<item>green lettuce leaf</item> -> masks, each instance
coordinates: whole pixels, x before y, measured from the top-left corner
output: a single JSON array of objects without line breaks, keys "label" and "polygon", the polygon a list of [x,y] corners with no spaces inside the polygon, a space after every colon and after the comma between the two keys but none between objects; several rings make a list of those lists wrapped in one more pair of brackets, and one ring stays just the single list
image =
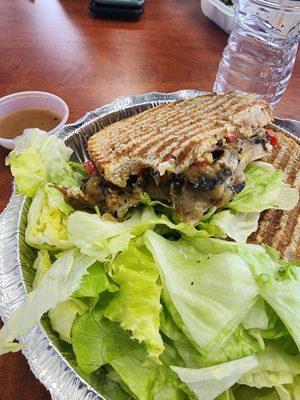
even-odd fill
[{"label": "green lettuce leaf", "polygon": [[[164,286],[164,291],[168,294],[182,321],[174,320],[187,336],[195,343],[202,353],[207,353],[225,344],[243,320],[255,302],[258,294],[257,286],[247,265],[242,258],[235,254],[227,253],[206,256],[200,253],[183,240],[171,242],[148,230],[145,236],[146,243],[160,269],[161,279]],[[170,302],[166,302],[173,317]]]},{"label": "green lettuce leaf", "polygon": [[89,310],[82,315],[77,317],[73,323],[71,335],[72,339],[72,344],[78,365],[83,372],[90,375],[100,367],[108,363],[112,357],[117,356],[124,350],[125,345],[128,351],[137,348],[137,342],[130,340],[128,334],[121,330],[118,324],[114,323],[103,317],[103,312],[105,308],[106,297],[102,303],[100,296],[100,302],[91,310]]},{"label": "green lettuce leaf", "polygon": [[264,387],[273,387],[289,384],[293,384],[295,376],[300,374],[300,355],[296,356],[292,356],[286,353],[274,345],[270,345],[262,352],[257,354],[258,364],[253,370],[245,374],[239,379],[238,383],[246,385],[260,389]]},{"label": "green lettuce leaf", "polygon": [[253,335],[257,337],[258,336],[265,339],[277,339],[286,336],[288,336],[288,332],[286,328],[283,323],[271,307],[261,298],[259,298],[244,320],[242,325]]},{"label": "green lettuce leaf", "polygon": [[32,267],[36,270],[36,274],[33,283],[33,289],[35,289],[38,285],[42,278],[49,269],[50,268],[52,263],[50,257],[50,256],[47,250],[42,249],[38,252],[37,257],[34,262]]},{"label": "green lettuce leaf", "polygon": [[95,297],[106,290],[110,288],[110,283],[105,273],[103,264],[97,261],[93,265],[88,268],[87,274],[83,276],[82,282],[78,290],[74,293],[73,293],[72,297],[78,298],[83,297]]},{"label": "green lettuce leaf", "polygon": [[199,352],[177,326],[165,307],[161,315],[161,321],[160,328],[164,335],[165,335],[172,340],[172,344],[176,349],[178,353],[184,361],[186,367],[191,368],[201,368],[222,363],[254,354],[263,350],[264,348],[264,344],[262,340],[258,340],[240,325],[234,333],[221,348],[212,349],[210,352],[204,355],[199,353]]},{"label": "green lettuce leaf", "polygon": [[38,190],[33,199],[27,215],[27,225],[25,233],[26,242],[31,246],[38,249],[57,250],[64,250],[73,247],[73,244],[68,240],[67,223],[68,215],[73,211],[72,207],[64,201],[63,195],[56,189],[52,187],[46,186],[43,188]]},{"label": "green lettuce leaf", "polygon": [[77,299],[71,299],[73,300],[68,300],[58,304],[53,308],[49,310],[48,314],[52,327],[59,335],[61,339],[71,344],[71,338],[70,336],[73,323],[77,314],[81,314],[85,312],[88,308],[83,302]]},{"label": "green lettuce leaf", "polygon": [[132,337],[146,344],[149,355],[153,358],[158,360],[159,355],[163,352],[164,348],[163,342],[159,332],[159,315],[161,310],[160,299],[161,288],[157,283],[159,272],[155,264],[151,255],[145,246],[137,248],[135,243],[132,243],[128,249],[117,257],[112,263],[111,273],[114,281],[119,285],[119,290],[116,296],[110,303],[105,311],[104,316],[113,321],[119,322],[124,330],[132,330]]},{"label": "green lettuce leaf", "polygon": [[270,164],[262,162],[255,162],[248,165],[245,171],[245,177],[246,187],[238,194],[237,194],[229,204],[228,207],[239,212],[260,212],[267,209],[274,208],[285,210],[291,210],[296,206],[299,199],[299,194],[297,188],[292,188],[283,182],[283,177],[282,172],[276,169]]},{"label": "green lettuce leaf", "polygon": [[267,330],[269,326],[269,319],[268,314],[266,308],[266,304],[263,299],[259,298],[258,299],[249,312],[243,321],[243,327],[247,329],[247,330],[254,329]]},{"label": "green lettuce leaf", "polygon": [[235,400],[235,397],[232,391],[230,390],[226,390],[226,391],[217,397],[216,400]]},{"label": "green lettuce leaf", "polygon": [[70,242],[77,246],[81,251],[84,254],[97,257],[98,261],[105,261],[113,259],[118,253],[127,249],[129,242],[134,236],[130,233],[132,224],[134,224],[139,217],[133,216],[129,220],[122,222],[117,222],[104,220],[96,214],[90,214],[86,212],[77,211],[68,217],[67,228]]},{"label": "green lettuce leaf", "polygon": [[256,356],[249,356],[247,357],[210,367],[198,369],[193,369],[171,366],[171,369],[176,372],[180,379],[187,384],[187,385],[196,395],[197,399],[202,400],[213,400],[235,384],[243,375],[257,366],[257,360]]},{"label": "green lettuce leaf", "polygon": [[38,129],[26,129],[23,134],[15,140],[15,149],[8,155],[8,162],[20,193],[32,197],[34,196],[38,189],[42,188],[45,184],[49,182],[61,184],[65,186],[78,186],[83,178],[82,174],[72,169],[68,162],[73,152],[70,148],[66,147],[62,140],[53,135],[49,135],[45,132]]},{"label": "green lettuce leaf", "polygon": [[274,388],[266,388],[258,389],[256,388],[243,385],[238,385],[233,391],[236,400],[280,400],[279,396]]},{"label": "green lettuce leaf", "polygon": [[140,199],[141,203],[147,205],[145,206],[149,206],[157,211],[157,212],[166,216],[174,223],[180,223],[181,221],[180,217],[178,216],[173,207],[162,202],[155,200],[151,200],[150,196],[146,193],[145,192],[141,195]]},{"label": "green lettuce leaf", "polygon": [[256,231],[258,227],[259,213],[254,212],[252,213],[234,212],[230,210],[223,210],[225,211],[218,212],[213,215],[209,222],[205,223],[200,223],[198,226],[207,231],[211,236],[216,237],[224,238],[229,237],[234,240],[238,242],[246,242],[247,238],[254,232]]},{"label": "green lettuce leaf", "polygon": [[136,236],[140,236],[149,229],[159,231],[159,228],[162,229],[163,233],[169,232],[176,231],[184,236],[191,237],[206,237],[209,235],[204,231],[198,230],[193,226],[187,223],[182,222],[178,223],[173,223],[166,215],[162,214],[158,216],[154,211],[153,207],[147,207],[139,214],[137,213],[133,214],[137,217],[135,221],[133,221],[131,233]]},{"label": "green lettuce leaf", "polygon": [[119,325],[103,317],[103,302],[100,301],[98,305],[92,310],[76,318],[72,329],[72,341],[73,347],[79,367],[86,373],[91,373],[97,370],[101,365],[110,364],[136,398],[140,400],[147,400],[151,399],[162,400],[182,400],[187,398],[181,389],[182,385],[173,371],[166,365],[160,365],[153,361],[148,357],[144,345],[140,344],[135,340],[132,340],[127,332],[122,330]]},{"label": "green lettuce leaf", "polygon": [[140,236],[148,229],[153,229],[160,226],[164,226],[171,230],[177,231],[188,237],[205,236],[209,235],[204,231],[199,231],[194,227],[185,223],[173,224],[167,217],[163,215],[159,217],[155,213],[152,207],[147,207],[142,211],[137,211],[128,219],[123,222],[108,221],[96,214],[90,214],[86,212],[77,211],[69,216],[67,226],[70,242],[77,246],[83,254],[97,256],[99,261],[111,261],[120,252],[125,251],[128,247],[130,240],[135,237]]},{"label": "green lettuce leaf", "polygon": [[38,323],[43,314],[60,303],[70,298],[73,292],[77,290],[80,285],[83,276],[86,272],[88,267],[95,262],[95,258],[80,254],[79,249],[71,249],[62,253],[59,257],[41,279],[37,287],[28,294],[25,301],[11,316],[4,326],[0,331],[0,355],[9,351],[15,351],[19,350],[21,345],[13,342],[16,338],[26,334]]},{"label": "green lettuce leaf", "polygon": [[[296,343],[300,350],[300,317],[298,311],[300,304],[300,270],[296,261],[294,267],[291,262],[279,261],[268,252],[266,248],[258,245],[249,245],[223,241],[219,239],[205,238],[189,239],[192,244],[204,254],[221,254],[225,251],[230,251],[238,254],[247,264],[255,278],[260,295],[271,307],[279,317]],[[279,337],[285,334],[281,324],[274,321],[277,325],[270,326],[267,330],[272,329],[276,329],[269,332],[270,338]],[[268,337],[268,331],[265,337]]]},{"label": "green lettuce leaf", "polygon": [[280,400],[296,400],[300,399],[300,375],[296,376],[293,383],[291,384],[284,385],[280,386],[276,386],[276,390],[280,398]]},{"label": "green lettuce leaf", "polygon": [[[225,251],[232,251],[240,255],[248,265],[256,279],[260,295],[271,307],[279,317],[293,338],[299,349],[300,345],[300,339],[299,335],[300,329],[300,320],[297,312],[299,305],[299,294],[300,270],[296,261],[294,264],[291,262],[286,263],[281,260],[277,260],[273,253],[271,253],[264,247],[256,245],[243,245],[228,242],[217,239],[198,238],[191,240],[196,248],[200,249],[204,254],[215,253],[221,253]],[[287,333],[278,318],[273,318],[272,325],[265,332],[261,331],[262,335],[267,338],[274,338],[286,335]]]},{"label": "green lettuce leaf", "polygon": [[128,387],[124,383],[120,377],[113,368],[107,365],[104,372],[105,376],[101,385],[100,393],[108,400],[133,400],[134,398]]},{"label": "green lettuce leaf", "polygon": [[291,266],[290,265],[285,269],[280,269],[272,274],[262,274],[257,278],[262,298],[268,303],[281,319],[295,342],[300,351],[300,316],[299,312],[300,306],[300,268]]},{"label": "green lettuce leaf", "polygon": [[166,307],[163,307],[163,310],[160,315],[160,329],[163,334],[169,339],[176,350],[184,362],[185,366],[189,368],[197,368],[202,366],[202,357],[198,351],[184,334],[178,327],[175,323],[171,316]]},{"label": "green lettuce leaf", "polygon": [[89,178],[89,176],[85,168],[82,163],[74,162],[70,161],[68,164],[73,172],[74,173],[75,173],[78,178],[78,179],[82,180],[83,179]]},{"label": "green lettuce leaf", "polygon": [[263,340],[259,334],[255,335],[251,333],[251,331],[246,330],[241,324],[235,331],[233,335],[228,339],[226,343],[219,348],[212,349],[211,351],[203,356],[200,361],[199,367],[206,367],[230,361],[251,355],[258,353],[264,349],[265,345]]},{"label": "green lettuce leaf", "polygon": [[254,277],[258,277],[262,274],[272,274],[280,268],[281,268],[281,264],[272,258],[263,246],[252,244],[247,244],[234,242],[212,238],[203,238],[200,237],[196,238],[190,238],[189,241],[190,245],[192,246],[204,255],[219,254],[226,252],[237,254],[246,262]]}]

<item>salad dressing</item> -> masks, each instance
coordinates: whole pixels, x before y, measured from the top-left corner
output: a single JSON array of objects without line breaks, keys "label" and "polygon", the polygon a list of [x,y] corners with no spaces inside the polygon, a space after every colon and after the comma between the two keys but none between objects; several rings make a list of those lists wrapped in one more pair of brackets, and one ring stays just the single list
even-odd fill
[{"label": "salad dressing", "polygon": [[5,116],[0,119],[0,137],[10,139],[12,139],[23,133],[24,129],[31,128],[38,128],[47,132],[53,129],[61,122],[62,118],[57,114],[53,111],[49,109],[37,108],[33,108],[29,109],[25,109],[16,111]]}]

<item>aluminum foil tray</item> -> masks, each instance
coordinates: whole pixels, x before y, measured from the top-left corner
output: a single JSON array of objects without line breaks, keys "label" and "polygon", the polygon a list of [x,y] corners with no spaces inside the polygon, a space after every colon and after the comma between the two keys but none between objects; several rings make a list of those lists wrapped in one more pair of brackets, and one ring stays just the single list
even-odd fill
[{"label": "aluminum foil tray", "polygon": [[[18,194],[14,191],[9,203],[0,218],[0,315],[5,322],[12,313],[25,299],[30,290],[34,276],[32,265],[36,252],[25,243],[24,236],[28,209],[30,204],[30,200]],[[66,355],[46,321],[34,327],[28,335],[18,338],[23,345],[23,353],[27,359],[31,369],[35,375],[45,386],[50,391],[53,400],[106,400],[97,391],[80,376],[72,366],[72,362]],[[57,135],[65,141],[74,151],[73,160],[81,161],[88,157],[85,148],[86,140],[104,126],[133,115],[161,103],[196,97],[206,92],[191,90],[184,90],[170,94],[156,93],[150,93],[143,95],[118,98],[112,103],[88,113],[84,117],[72,124],[67,125],[60,130]],[[284,131],[286,135],[299,141],[300,135],[300,122],[296,121],[275,119],[275,126]]]}]

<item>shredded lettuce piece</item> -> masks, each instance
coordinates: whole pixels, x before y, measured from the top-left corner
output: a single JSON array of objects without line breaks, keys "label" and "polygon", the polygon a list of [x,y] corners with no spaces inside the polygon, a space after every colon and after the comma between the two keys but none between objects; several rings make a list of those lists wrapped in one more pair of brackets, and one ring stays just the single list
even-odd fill
[{"label": "shredded lettuce piece", "polygon": [[39,283],[41,279],[49,269],[50,268],[52,263],[50,257],[50,256],[47,250],[42,249],[38,252],[37,257],[34,262],[32,267],[36,270],[36,274],[33,283],[33,289],[35,289]]},{"label": "shredded lettuce piece", "polygon": [[27,215],[27,225],[25,233],[26,242],[31,246],[38,249],[57,250],[65,250],[74,246],[68,239],[67,222],[69,214],[74,210],[71,206],[65,202],[62,194],[55,188],[46,185],[44,188],[38,190],[33,199]]},{"label": "shredded lettuce piece", "polygon": [[[260,295],[272,308],[282,321],[300,350],[300,316],[298,312],[300,305],[300,269],[297,262],[293,263],[276,260],[273,253],[268,252],[266,248],[258,245],[245,245],[231,242],[227,242],[219,239],[205,238],[190,239],[196,248],[204,254],[220,254],[227,250],[238,254],[247,264],[255,278]],[[278,333],[282,330],[279,323],[277,326]]]},{"label": "shredded lettuce piece", "polygon": [[236,400],[234,395],[232,391],[233,390],[227,390],[224,392],[215,399],[219,400]]},{"label": "shredded lettuce piece", "polygon": [[140,199],[141,203],[152,208],[157,210],[160,213],[164,215],[169,218],[172,222],[176,223],[180,223],[181,221],[180,217],[177,214],[172,206],[157,200],[151,200],[150,196],[146,193],[145,192],[141,195]]},{"label": "shredded lettuce piece", "polygon": [[276,386],[275,388],[280,398],[280,400],[298,400],[300,397],[300,375],[299,375],[297,376],[296,376],[293,383],[291,384],[284,385],[280,386]]},{"label": "shredded lettuce piece", "polygon": [[262,352],[257,354],[258,364],[253,370],[245,374],[239,379],[238,383],[246,385],[260,389],[264,387],[272,387],[281,386],[287,384],[293,384],[296,376],[300,374],[300,355],[296,356],[292,356],[282,350],[274,345],[269,344],[267,348]]},{"label": "shredded lettuce piece", "polygon": [[107,375],[102,378],[101,390],[100,391],[103,396],[109,400],[133,400],[133,395],[117,373],[113,369],[113,368],[107,365],[102,373],[102,377],[105,373]]},{"label": "shredded lettuce piece", "polygon": [[247,265],[242,258],[235,254],[227,253],[206,256],[195,250],[184,241],[171,242],[150,231],[145,234],[146,243],[160,269],[161,279],[164,287],[182,320],[180,327],[187,336],[205,353],[223,345],[231,336],[245,317],[255,302],[258,292],[256,283]]},{"label": "shredded lettuce piece", "polygon": [[236,212],[236,213],[230,210],[225,210],[216,213],[213,215],[209,222],[205,223],[200,222],[198,226],[201,228],[206,230],[210,235],[210,236],[222,238],[231,237],[229,238],[233,239],[238,242],[245,242],[251,234],[257,230],[258,226],[258,222],[260,214],[255,212],[251,213]]},{"label": "shredded lettuce piece", "polygon": [[101,293],[110,288],[110,283],[108,279],[104,270],[104,265],[97,261],[87,269],[87,274],[83,276],[82,282],[79,288],[74,292],[72,296],[73,298],[88,297],[97,297]]},{"label": "shredded lettuce piece", "polygon": [[257,279],[259,285],[262,298],[270,305],[284,323],[291,336],[292,336],[300,352],[300,316],[299,312],[300,308],[300,268],[298,267],[288,266],[286,269],[282,268],[272,274],[262,274]]},{"label": "shredded lettuce piece", "polygon": [[77,314],[81,315],[83,313],[88,309],[87,305],[81,301],[77,299],[71,299],[73,300],[68,300],[58,304],[53,308],[49,310],[48,314],[52,327],[59,335],[61,339],[71,344],[71,338],[70,336],[73,323]]},{"label": "shredded lettuce piece", "polygon": [[274,388],[265,388],[259,389],[252,387],[251,387],[244,385],[238,385],[233,391],[235,398],[235,400],[280,400],[280,398],[278,394]]},{"label": "shredded lettuce piece", "polygon": [[130,233],[131,229],[131,225],[138,219],[135,215],[125,222],[117,222],[104,220],[96,214],[90,214],[81,211],[77,211],[68,217],[67,228],[70,242],[79,248],[82,253],[91,256],[95,256],[100,261],[106,261],[114,258],[118,253],[127,249],[130,241],[134,236]]},{"label": "shredded lettuce piece", "polygon": [[258,340],[245,329],[241,326],[239,326],[227,342],[220,348],[214,349],[206,355],[200,354],[196,348],[192,344],[175,323],[170,315],[165,309],[161,316],[161,330],[168,338],[172,340],[173,345],[185,363],[186,367],[191,368],[200,368],[222,363],[257,353],[264,349],[264,343]]},{"label": "shredded lettuce piece", "polygon": [[113,279],[119,286],[119,290],[115,297],[110,303],[105,311],[104,316],[113,321],[119,322],[124,330],[132,330],[132,338],[145,343],[150,357],[157,360],[164,349],[163,341],[159,332],[159,315],[161,310],[160,299],[161,288],[157,283],[159,272],[155,264],[151,255],[145,246],[141,246],[137,248],[135,243],[132,243],[128,249],[117,257],[112,263],[111,272]]},{"label": "shredded lettuce piece", "polygon": [[145,347],[137,342],[136,340],[132,340],[127,332],[122,330],[119,324],[113,322],[103,317],[103,301],[99,303],[91,312],[88,312],[76,318],[72,329],[72,341],[74,350],[78,364],[84,372],[89,373],[97,370],[101,365],[110,364],[125,384],[137,399],[142,400],[156,399],[159,400],[183,400],[187,398],[181,389],[182,385],[173,371],[166,365],[160,365],[150,359],[147,355]]},{"label": "shredded lettuce piece", "polygon": [[245,177],[246,187],[238,194],[237,194],[229,204],[228,207],[236,211],[243,212],[260,212],[267,209],[273,208],[285,210],[291,210],[296,206],[299,199],[299,193],[296,188],[292,188],[283,182],[283,177],[282,172],[274,168],[271,164],[258,161],[248,165],[245,171]]},{"label": "shredded lettuce piece", "polygon": [[249,356],[247,357],[210,367],[199,369],[193,369],[171,366],[172,370],[177,373],[181,380],[186,383],[189,388],[196,394],[197,399],[202,400],[213,400],[230,388],[246,373],[256,367],[258,363],[256,356]]},{"label": "shredded lettuce piece", "polygon": [[289,335],[287,330],[283,323],[271,307],[260,297],[250,311],[246,317],[243,322],[243,327],[247,329],[252,335],[258,338],[269,339],[277,339]]},{"label": "shredded lettuce piece", "polygon": [[247,244],[234,242],[212,238],[190,238],[188,243],[202,254],[208,255],[213,254],[220,254],[226,252],[234,253],[237,254],[246,262],[254,277],[257,277],[262,274],[272,274],[280,268],[281,264],[270,256],[268,252],[263,246],[255,244]]},{"label": "shredded lettuce piece", "polygon": [[26,334],[38,323],[43,314],[60,303],[70,298],[72,294],[80,285],[83,276],[86,272],[88,267],[95,262],[95,258],[80,254],[79,249],[71,249],[62,253],[59,257],[41,279],[38,285],[33,291],[29,293],[25,301],[11,316],[4,326],[0,331],[0,355],[10,351],[16,351],[20,349],[21,345],[13,342],[15,339]]},{"label": "shredded lettuce piece", "polygon": [[73,152],[70,148],[66,146],[62,140],[53,135],[49,135],[45,132],[38,129],[26,129],[23,134],[15,140],[15,149],[9,155],[7,160],[10,167],[20,193],[28,196],[33,197],[38,189],[42,188],[45,184],[49,182],[61,184],[67,186],[78,186],[83,178],[81,172],[72,169],[68,162]]},{"label": "shredded lettuce piece", "polygon": [[155,213],[152,207],[146,207],[142,212],[137,211],[128,219],[123,222],[115,221],[108,221],[96,214],[90,214],[81,211],[77,211],[70,215],[68,219],[67,226],[70,242],[79,248],[83,254],[92,255],[97,256],[98,261],[109,261],[115,258],[118,253],[124,251],[128,248],[130,240],[143,234],[148,229],[153,229],[158,226],[165,226],[171,230],[175,230],[189,237],[197,237],[195,236],[205,237],[209,235],[204,231],[199,231],[194,227],[185,223],[173,224],[167,217],[163,215],[159,217]]}]

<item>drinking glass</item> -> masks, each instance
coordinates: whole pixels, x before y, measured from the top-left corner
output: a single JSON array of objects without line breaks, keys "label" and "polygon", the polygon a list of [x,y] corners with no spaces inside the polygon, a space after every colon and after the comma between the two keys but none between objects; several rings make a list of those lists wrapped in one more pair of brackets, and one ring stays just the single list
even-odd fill
[{"label": "drinking glass", "polygon": [[230,36],[222,57],[214,85],[214,91],[219,92],[237,91],[256,94],[261,98],[269,102],[272,108],[278,103],[290,79],[296,58],[298,43],[300,39],[300,1],[292,0],[239,0],[236,6],[234,29]]}]

